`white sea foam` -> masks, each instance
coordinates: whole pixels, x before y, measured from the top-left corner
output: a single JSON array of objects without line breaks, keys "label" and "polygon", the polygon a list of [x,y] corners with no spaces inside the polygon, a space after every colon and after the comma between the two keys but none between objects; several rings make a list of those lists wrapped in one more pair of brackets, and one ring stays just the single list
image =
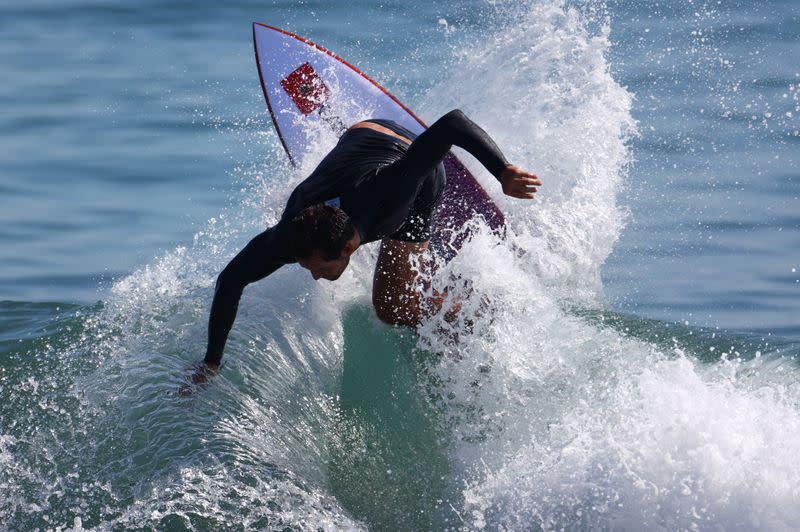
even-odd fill
[{"label": "white sea foam", "polygon": [[625,142],[634,132],[635,123],[630,114],[632,95],[613,80],[605,56],[610,45],[607,26],[599,34],[590,34],[586,27],[586,20],[578,10],[567,8],[560,2],[540,2],[520,8],[516,23],[495,35],[475,40],[461,52],[453,72],[426,95],[423,107],[429,115],[435,116],[453,107],[461,107],[496,139],[511,162],[536,172],[545,182],[535,202],[531,204],[503,196],[496,182],[469,155],[463,158],[506,213],[520,246],[533,252],[531,258],[542,282],[575,290],[584,290],[587,297],[600,295],[599,271],[620,232],[626,211],[615,202],[630,154]]},{"label": "white sea foam", "polygon": [[[631,97],[610,75],[606,56],[610,44],[607,27],[592,35],[582,13],[559,2],[539,2],[522,8],[518,22],[487,41],[466,51],[452,74],[427,95],[429,110],[459,105],[491,132],[513,161],[539,173],[544,182],[538,202],[531,206],[505,199],[498,200],[509,217],[512,236],[500,243],[486,233],[474,239],[442,273],[448,278],[468,279],[468,291],[461,292],[473,323],[446,323],[443,313],[420,329],[422,345],[445,355],[437,366],[452,423],[453,488],[464,496],[459,517],[473,528],[664,529],[790,530],[800,528],[800,466],[792,457],[800,453],[800,415],[797,395],[778,382],[754,384],[719,365],[706,366],[679,352],[670,352],[578,318],[568,310],[572,303],[592,305],[603,301],[599,272],[619,233],[626,213],[615,201],[630,156],[625,141],[632,132]],[[487,189],[498,189],[487,179]]]}]

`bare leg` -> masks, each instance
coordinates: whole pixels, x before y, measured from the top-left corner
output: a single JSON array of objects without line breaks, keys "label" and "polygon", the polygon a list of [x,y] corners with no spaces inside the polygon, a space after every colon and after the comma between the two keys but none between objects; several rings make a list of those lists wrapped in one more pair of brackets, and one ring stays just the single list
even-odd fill
[{"label": "bare leg", "polygon": [[405,242],[386,238],[382,240],[373,280],[373,303],[377,316],[383,321],[390,324],[413,326],[417,325],[422,317],[421,304],[422,297],[418,290],[419,270],[423,267],[424,253],[429,245],[429,241],[418,243]]}]

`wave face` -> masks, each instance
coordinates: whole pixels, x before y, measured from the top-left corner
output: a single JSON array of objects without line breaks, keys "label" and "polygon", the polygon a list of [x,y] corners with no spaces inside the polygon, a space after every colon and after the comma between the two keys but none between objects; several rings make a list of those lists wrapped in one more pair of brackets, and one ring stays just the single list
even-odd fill
[{"label": "wave face", "polygon": [[[100,529],[463,529],[788,530],[800,528],[800,394],[796,344],[647,320],[606,310],[600,271],[622,231],[628,211],[617,201],[631,158],[629,139],[636,134],[631,93],[614,80],[609,68],[610,31],[605,13],[553,0],[496,8],[484,35],[453,41],[451,68],[416,100],[428,121],[457,105],[485,127],[516,164],[538,170],[546,185],[534,204],[508,200],[475,161],[464,159],[508,215],[509,233],[502,241],[481,225],[456,259],[440,268],[431,288],[450,290],[444,308],[415,332],[383,326],[373,315],[369,301],[376,246],[362,248],[338,283],[315,283],[303,269],[288,267],[245,290],[221,374],[190,397],[176,397],[187,367],[204,353],[207,315],[216,274],[247,239],[277,220],[289,192],[308,169],[289,169],[273,130],[256,131],[251,142],[267,140],[267,159],[239,170],[245,200],[212,219],[189,246],[179,247],[113,284],[108,297],[95,306],[1,303],[0,311],[9,327],[2,336],[0,522],[12,529],[96,527]],[[463,309],[453,321],[445,318],[456,303]]]}]

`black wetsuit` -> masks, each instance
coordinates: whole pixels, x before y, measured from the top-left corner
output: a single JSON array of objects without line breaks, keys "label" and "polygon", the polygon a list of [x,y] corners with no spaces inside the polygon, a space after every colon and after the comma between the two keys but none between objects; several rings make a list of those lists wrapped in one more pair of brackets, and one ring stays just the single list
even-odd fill
[{"label": "black wetsuit", "polygon": [[429,241],[431,217],[445,187],[445,176],[442,160],[453,145],[463,148],[477,158],[497,178],[508,163],[491,138],[458,109],[445,115],[418,136],[391,121],[374,119],[369,121],[383,126],[413,141],[410,145],[393,136],[367,128],[353,128],[344,133],[335,147],[322,161],[310,176],[293,190],[279,223],[255,237],[227,266],[218,278],[209,320],[208,346],[205,358],[206,363],[219,364],[227,337],[234,321],[242,291],[246,285],[264,278],[282,266],[297,261],[289,252],[288,222],[306,207],[325,202],[336,205],[348,214],[360,234],[362,244],[386,238],[411,242]]}]

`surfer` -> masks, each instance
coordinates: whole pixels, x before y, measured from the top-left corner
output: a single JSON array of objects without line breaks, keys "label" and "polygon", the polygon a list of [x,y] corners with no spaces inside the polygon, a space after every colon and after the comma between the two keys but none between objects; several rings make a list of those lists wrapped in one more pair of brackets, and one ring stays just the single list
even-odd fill
[{"label": "surfer", "polygon": [[310,272],[314,279],[337,280],[346,269],[353,253],[363,244],[381,240],[373,282],[373,304],[378,317],[389,324],[413,326],[419,323],[426,308],[435,308],[438,301],[422,301],[418,289],[421,262],[430,242],[432,215],[441,198],[445,185],[444,157],[453,145],[463,148],[477,159],[499,180],[506,196],[531,200],[541,183],[537,176],[510,164],[489,135],[458,109],[446,114],[418,136],[390,120],[372,119],[355,124],[342,135],[338,143],[310,175],[294,190],[278,223],[252,239],[219,275],[210,312],[207,349],[203,363],[196,368],[191,380],[195,383],[204,381],[218,370],[227,338],[235,319],[240,298],[245,287],[269,275],[285,264],[296,263]]}]

